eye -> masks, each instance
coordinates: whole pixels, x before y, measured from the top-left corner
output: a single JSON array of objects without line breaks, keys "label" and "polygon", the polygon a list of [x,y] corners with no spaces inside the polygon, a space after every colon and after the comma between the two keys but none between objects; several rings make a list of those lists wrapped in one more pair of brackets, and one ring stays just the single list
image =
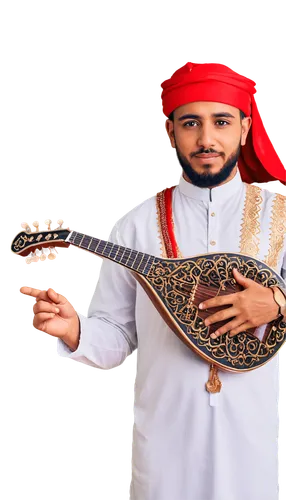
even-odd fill
[{"label": "eye", "polygon": [[196,124],[198,123],[196,122],[192,120],[192,121],[185,122],[183,125],[185,128],[187,125]]},{"label": "eye", "polygon": [[217,120],[216,124],[217,123],[220,125],[218,126],[222,126],[222,124],[228,124],[230,123],[224,120]]},{"label": "eye", "polygon": [[[194,126],[199,126],[199,123],[193,120],[189,121],[188,121],[183,124],[183,127],[192,128],[194,128]],[[220,128],[224,127],[230,123],[224,120],[218,120],[215,122]]]}]

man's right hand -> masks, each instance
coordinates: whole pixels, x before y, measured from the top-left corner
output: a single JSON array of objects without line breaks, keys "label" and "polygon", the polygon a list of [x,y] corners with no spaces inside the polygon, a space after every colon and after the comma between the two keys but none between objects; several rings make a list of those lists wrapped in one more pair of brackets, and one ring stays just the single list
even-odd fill
[{"label": "man's right hand", "polygon": [[57,294],[54,290],[50,288],[46,291],[27,287],[21,287],[20,292],[26,295],[30,295],[36,299],[36,303],[33,308],[34,313],[33,326],[38,329],[52,336],[57,337],[64,341],[71,350],[76,350],[79,344],[80,328],[79,319],[75,310],[71,304],[67,300],[64,296]]}]

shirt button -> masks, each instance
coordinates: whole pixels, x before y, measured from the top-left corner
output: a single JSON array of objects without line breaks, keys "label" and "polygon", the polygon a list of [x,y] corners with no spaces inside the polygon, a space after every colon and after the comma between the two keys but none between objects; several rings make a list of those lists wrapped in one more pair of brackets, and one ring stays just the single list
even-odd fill
[{"label": "shirt button", "polygon": [[211,216],[214,217],[215,215],[214,211],[213,213],[212,211]]},{"label": "shirt button", "polygon": [[216,245],[216,241],[212,240],[211,242],[210,240],[210,243],[212,246]]}]

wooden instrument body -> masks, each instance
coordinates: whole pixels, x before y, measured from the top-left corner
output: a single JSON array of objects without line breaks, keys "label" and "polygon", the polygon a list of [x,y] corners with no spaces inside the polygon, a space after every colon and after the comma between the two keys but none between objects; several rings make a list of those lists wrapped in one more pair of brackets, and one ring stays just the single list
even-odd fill
[{"label": "wooden instrument body", "polygon": [[204,318],[226,307],[219,307],[201,311],[197,306],[204,300],[224,294],[236,293],[243,289],[234,280],[232,270],[235,266],[245,276],[254,280],[264,286],[285,286],[281,277],[264,263],[251,257],[233,253],[211,253],[184,259],[164,259],[156,258],[147,276],[143,276],[135,272],[134,276],[144,289],[164,320],[177,336],[191,349],[206,360],[224,371],[241,372],[255,369],[269,361],[278,351],[285,341],[286,333],[286,324],[279,319],[255,329],[247,330],[231,338],[227,333],[215,339],[210,338],[210,334],[219,328],[224,322],[212,324],[207,328],[204,324]]}]

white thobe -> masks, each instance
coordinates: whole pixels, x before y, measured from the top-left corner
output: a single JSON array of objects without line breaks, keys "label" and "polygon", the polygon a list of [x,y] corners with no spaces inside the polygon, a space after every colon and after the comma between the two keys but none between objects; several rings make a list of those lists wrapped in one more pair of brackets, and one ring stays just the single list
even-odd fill
[{"label": "white thobe", "polygon": [[[81,333],[79,346],[73,353],[62,341],[58,339],[58,354],[103,369],[119,366],[134,349],[138,348],[135,390],[132,471],[130,500],[278,500],[278,354],[260,368],[244,373],[218,372],[223,388],[218,395],[210,395],[204,387],[209,377],[209,364],[187,347],[167,326],[139,284],[127,269],[109,260],[104,260],[98,282],[87,317],[80,315]],[[238,252],[246,189],[238,170],[235,177],[225,184],[212,189],[197,187],[181,178],[173,193],[173,206],[175,233],[178,245],[184,257],[218,251]],[[152,197],[138,206],[117,222],[110,236],[110,241],[160,257],[161,251],[157,224],[156,197]],[[267,251],[270,212],[275,193],[262,189],[263,200],[259,216],[261,239],[258,259],[262,260]],[[284,240],[276,271],[285,279],[286,275],[286,241]]]}]

